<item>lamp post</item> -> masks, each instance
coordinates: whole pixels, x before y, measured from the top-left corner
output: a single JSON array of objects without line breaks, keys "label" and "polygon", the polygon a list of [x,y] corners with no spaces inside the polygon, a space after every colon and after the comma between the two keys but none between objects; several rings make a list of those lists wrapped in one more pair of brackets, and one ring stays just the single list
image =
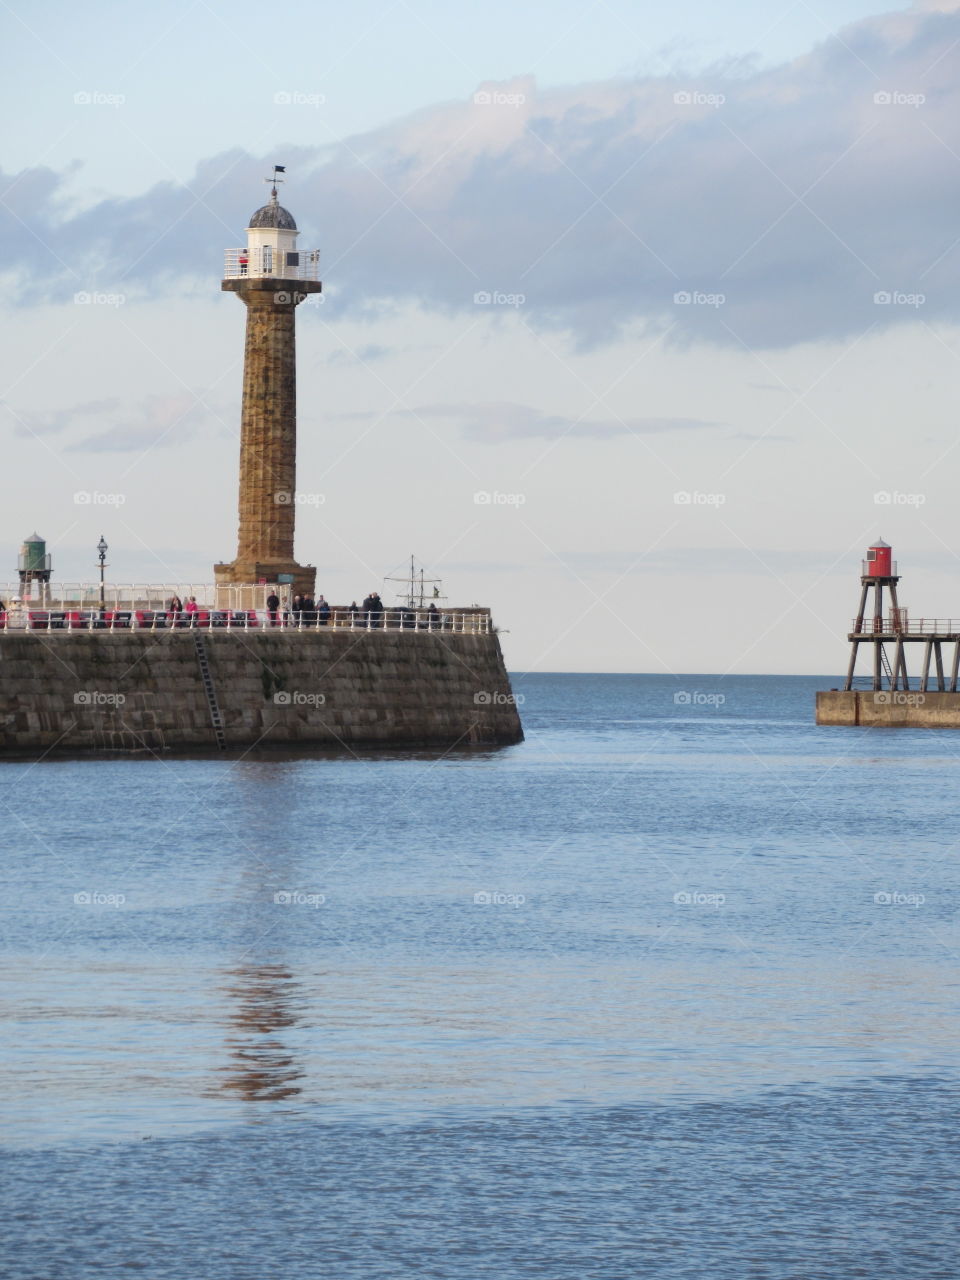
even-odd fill
[{"label": "lamp post", "polygon": [[104,580],[105,562],[108,546],[102,534],[97,547],[99,557],[100,579],[100,607],[102,613],[105,607],[105,589]]}]

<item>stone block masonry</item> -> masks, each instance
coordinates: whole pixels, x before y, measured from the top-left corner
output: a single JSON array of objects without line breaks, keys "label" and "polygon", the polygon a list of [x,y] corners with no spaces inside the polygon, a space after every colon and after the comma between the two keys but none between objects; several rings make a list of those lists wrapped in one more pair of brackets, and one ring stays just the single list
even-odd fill
[{"label": "stone block masonry", "polygon": [[900,728],[937,728],[960,729],[960,693],[933,691],[920,692],[915,690],[857,691],[830,690],[818,692],[816,696],[816,721],[818,725]]},{"label": "stone block masonry", "polygon": [[[205,648],[227,748],[293,744],[356,748],[512,744],[524,737],[497,635],[320,628],[307,632],[204,631]],[[162,632],[0,634],[0,754],[16,757],[76,753],[217,751],[217,737],[192,630]]]},{"label": "stone block masonry", "polygon": [[309,294],[321,291],[320,282],[264,278],[224,279],[221,289],[236,293],[247,307],[241,428],[238,549],[235,561],[214,566],[217,583],[277,582],[279,574],[292,574],[294,591],[315,594],[315,568],[298,564],[294,559],[296,475],[296,390],[295,309]]}]

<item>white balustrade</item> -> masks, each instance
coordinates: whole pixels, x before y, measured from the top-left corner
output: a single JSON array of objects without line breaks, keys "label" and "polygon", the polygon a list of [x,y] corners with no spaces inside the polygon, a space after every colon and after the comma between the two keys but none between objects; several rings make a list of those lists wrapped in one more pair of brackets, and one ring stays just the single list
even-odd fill
[{"label": "white balustrade", "polygon": [[271,245],[246,248],[230,248],[225,251],[224,279],[258,278],[274,278],[285,280],[317,281],[319,277],[320,250],[281,251]]},{"label": "white balustrade", "polygon": [[[487,634],[493,629],[488,609],[430,609],[426,607],[401,607],[372,611],[340,605],[321,610],[293,611],[288,600],[275,612],[265,606],[272,586],[242,584],[210,585],[104,585],[102,607],[99,584],[48,584],[41,595],[20,599],[20,584],[8,584],[0,589],[0,634],[9,632],[69,635],[84,632],[157,631],[201,628],[213,634],[238,630],[314,631],[322,627],[353,630]],[[174,597],[185,605],[180,611],[171,608]]]}]

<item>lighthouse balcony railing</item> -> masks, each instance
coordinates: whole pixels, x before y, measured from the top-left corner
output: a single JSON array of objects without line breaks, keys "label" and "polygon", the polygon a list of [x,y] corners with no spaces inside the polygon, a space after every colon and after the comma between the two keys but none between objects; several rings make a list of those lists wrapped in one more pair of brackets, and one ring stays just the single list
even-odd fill
[{"label": "lighthouse balcony railing", "polygon": [[898,576],[898,565],[895,561],[891,563],[888,570],[878,571],[878,561],[862,560],[862,577],[894,577]]},{"label": "lighthouse balcony railing", "polygon": [[272,278],[288,280],[318,281],[319,277],[320,250],[298,251],[281,251],[269,246],[256,246],[251,248],[230,248],[225,251],[224,279]]},{"label": "lighthouse balcony railing", "polygon": [[919,617],[913,616],[908,618],[904,609],[898,614],[892,614],[885,618],[876,618],[872,616],[852,620],[851,634],[866,635],[882,634],[886,635],[955,636],[960,635],[960,619]]}]

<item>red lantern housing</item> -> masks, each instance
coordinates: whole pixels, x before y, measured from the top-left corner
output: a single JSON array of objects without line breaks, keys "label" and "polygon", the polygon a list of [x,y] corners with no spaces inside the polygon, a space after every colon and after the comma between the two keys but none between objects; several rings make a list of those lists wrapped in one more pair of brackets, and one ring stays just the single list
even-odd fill
[{"label": "red lantern housing", "polygon": [[863,576],[886,578],[896,576],[892,560],[892,548],[883,539],[878,539],[868,550],[863,566]]}]

